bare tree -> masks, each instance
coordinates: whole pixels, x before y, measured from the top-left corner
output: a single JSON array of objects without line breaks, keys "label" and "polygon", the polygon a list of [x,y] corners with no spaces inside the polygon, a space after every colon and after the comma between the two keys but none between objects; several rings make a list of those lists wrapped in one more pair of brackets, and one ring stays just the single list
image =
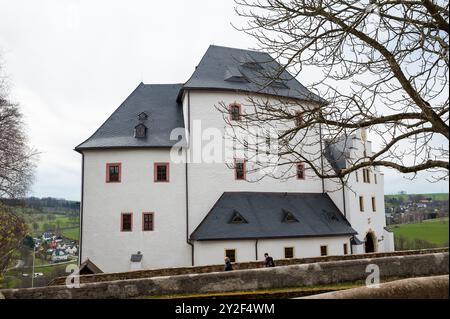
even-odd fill
[{"label": "bare tree", "polygon": [[[265,76],[272,81],[278,81],[287,69],[294,77],[312,74],[317,78],[309,88],[326,100],[312,106],[307,103],[279,98],[276,103],[269,103],[265,97],[249,97],[247,108],[240,121],[227,122],[232,126],[246,128],[253,125],[268,126],[283,123],[296,123],[279,133],[279,165],[291,165],[297,162],[305,162],[322,178],[343,178],[353,171],[370,166],[382,166],[392,168],[404,173],[415,173],[426,170],[435,172],[434,180],[447,180],[449,167],[449,152],[448,148],[449,128],[448,66],[449,62],[449,1],[413,0],[348,1],[336,0],[236,0],[238,15],[247,19],[247,24],[236,28],[256,38],[259,49],[268,52],[281,64],[282,68]],[[315,153],[301,149],[308,135],[320,134],[320,139],[330,145],[355,134],[360,129],[367,130],[377,145],[377,152],[365,154],[344,168],[323,169],[319,163],[326,145]],[[224,112],[228,112],[227,105],[222,104],[219,108]]]},{"label": "bare tree", "polygon": [[[20,197],[25,195],[33,179],[34,162],[37,152],[29,147],[26,135],[24,131],[24,125],[18,105],[9,101],[7,94],[7,84],[4,76],[0,76],[0,197]],[[1,65],[0,67],[0,75],[1,73]]]}]

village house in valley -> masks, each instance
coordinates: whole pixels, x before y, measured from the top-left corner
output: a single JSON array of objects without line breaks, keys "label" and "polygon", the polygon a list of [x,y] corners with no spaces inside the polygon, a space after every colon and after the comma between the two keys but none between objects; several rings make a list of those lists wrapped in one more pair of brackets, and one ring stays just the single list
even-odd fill
[{"label": "village house in valley", "polygon": [[[82,184],[80,262],[88,260],[104,272],[115,272],[128,270],[197,265],[220,264],[226,255],[234,262],[262,260],[264,252],[269,252],[274,259],[310,257],[325,255],[340,255],[393,250],[393,234],[385,227],[383,175],[376,167],[351,173],[345,187],[337,187],[335,181],[320,178],[301,163],[291,168],[293,177],[288,179],[265,178],[252,181],[251,162],[238,157],[233,165],[192,160],[195,155],[192,150],[199,142],[191,133],[198,120],[203,128],[215,128],[223,132],[226,126],[224,115],[216,106],[222,101],[229,106],[231,121],[239,121],[240,114],[244,114],[248,96],[282,97],[308,105],[323,104],[323,99],[310,92],[294,78],[262,88],[258,87],[248,76],[277,63],[266,53],[215,46],[210,46],[188,81],[183,84],[140,84],[91,137],[76,147],[82,158]],[[372,152],[370,143],[363,131],[331,143],[319,140],[313,147],[323,147],[322,162],[335,169],[346,167],[348,161]],[[178,138],[177,130],[188,133],[189,139]],[[174,161],[174,151],[178,154],[188,161]]]}]

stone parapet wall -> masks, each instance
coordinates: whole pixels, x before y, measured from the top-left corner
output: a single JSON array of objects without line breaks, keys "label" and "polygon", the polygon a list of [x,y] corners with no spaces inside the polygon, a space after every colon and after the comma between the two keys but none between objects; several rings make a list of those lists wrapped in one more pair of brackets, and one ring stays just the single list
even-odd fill
[{"label": "stone parapet wall", "polygon": [[332,261],[282,266],[271,268],[242,270],[226,272],[220,272],[122,280],[81,284],[79,288],[68,288],[64,286],[55,286],[35,288],[2,290],[1,292],[6,299],[36,298],[129,298],[176,294],[190,294],[247,291],[332,284],[365,280],[368,275],[366,271],[368,265],[376,265],[380,268],[380,281],[397,278],[444,275],[449,273],[448,252],[438,253],[382,257],[351,260]]},{"label": "stone parapet wall", "polygon": [[[187,274],[195,274],[215,272],[219,272],[223,270],[224,265],[208,265],[206,266],[182,267],[158,269],[144,270],[116,273],[106,273],[90,275],[84,275],[80,276],[80,283],[88,283],[105,281],[124,280],[128,279],[149,278],[163,276],[169,276]],[[338,256],[328,256],[308,258],[284,259],[275,261],[277,266],[283,266],[299,264],[344,260],[352,260],[366,258],[373,258],[393,256],[399,256],[423,254],[442,252],[448,252],[448,248],[432,249],[416,250],[379,253],[361,254]],[[233,268],[236,270],[263,268],[262,261],[238,263],[233,264]],[[60,277],[52,281],[48,286],[57,285],[65,285],[66,277]]]},{"label": "stone parapet wall", "polygon": [[411,278],[380,284],[378,288],[363,287],[344,290],[320,294],[299,298],[297,299],[449,299],[449,275],[444,275],[442,276]]}]

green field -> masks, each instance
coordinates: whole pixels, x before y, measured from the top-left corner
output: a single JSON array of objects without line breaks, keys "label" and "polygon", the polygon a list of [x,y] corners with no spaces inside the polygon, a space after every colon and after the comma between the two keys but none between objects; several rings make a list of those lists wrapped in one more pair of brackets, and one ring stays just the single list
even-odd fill
[{"label": "green field", "polygon": [[62,231],[62,235],[68,238],[79,241],[80,232],[79,234],[80,230],[79,227],[72,227],[74,228],[70,228],[64,229]]},{"label": "green field", "polygon": [[395,237],[400,238],[398,237],[402,236],[407,240],[423,240],[433,244],[441,247],[448,246],[449,238],[449,218],[443,218],[441,219],[436,219],[423,221],[422,223],[407,224],[395,225],[389,227],[394,231]]}]

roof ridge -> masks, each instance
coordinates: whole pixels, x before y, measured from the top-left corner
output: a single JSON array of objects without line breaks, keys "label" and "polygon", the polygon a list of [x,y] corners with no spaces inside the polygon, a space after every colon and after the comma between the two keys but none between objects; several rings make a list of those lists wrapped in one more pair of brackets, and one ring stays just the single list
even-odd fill
[{"label": "roof ridge", "polygon": [[145,83],[141,82],[142,85],[147,86],[160,86],[177,85],[184,85],[184,83]]},{"label": "roof ridge", "polygon": [[246,49],[231,47],[227,46],[217,45],[212,44],[208,47],[214,47],[230,49],[240,51],[253,52],[261,54],[265,54],[270,56],[270,54],[268,52],[264,51],[259,51],[255,49]]}]

